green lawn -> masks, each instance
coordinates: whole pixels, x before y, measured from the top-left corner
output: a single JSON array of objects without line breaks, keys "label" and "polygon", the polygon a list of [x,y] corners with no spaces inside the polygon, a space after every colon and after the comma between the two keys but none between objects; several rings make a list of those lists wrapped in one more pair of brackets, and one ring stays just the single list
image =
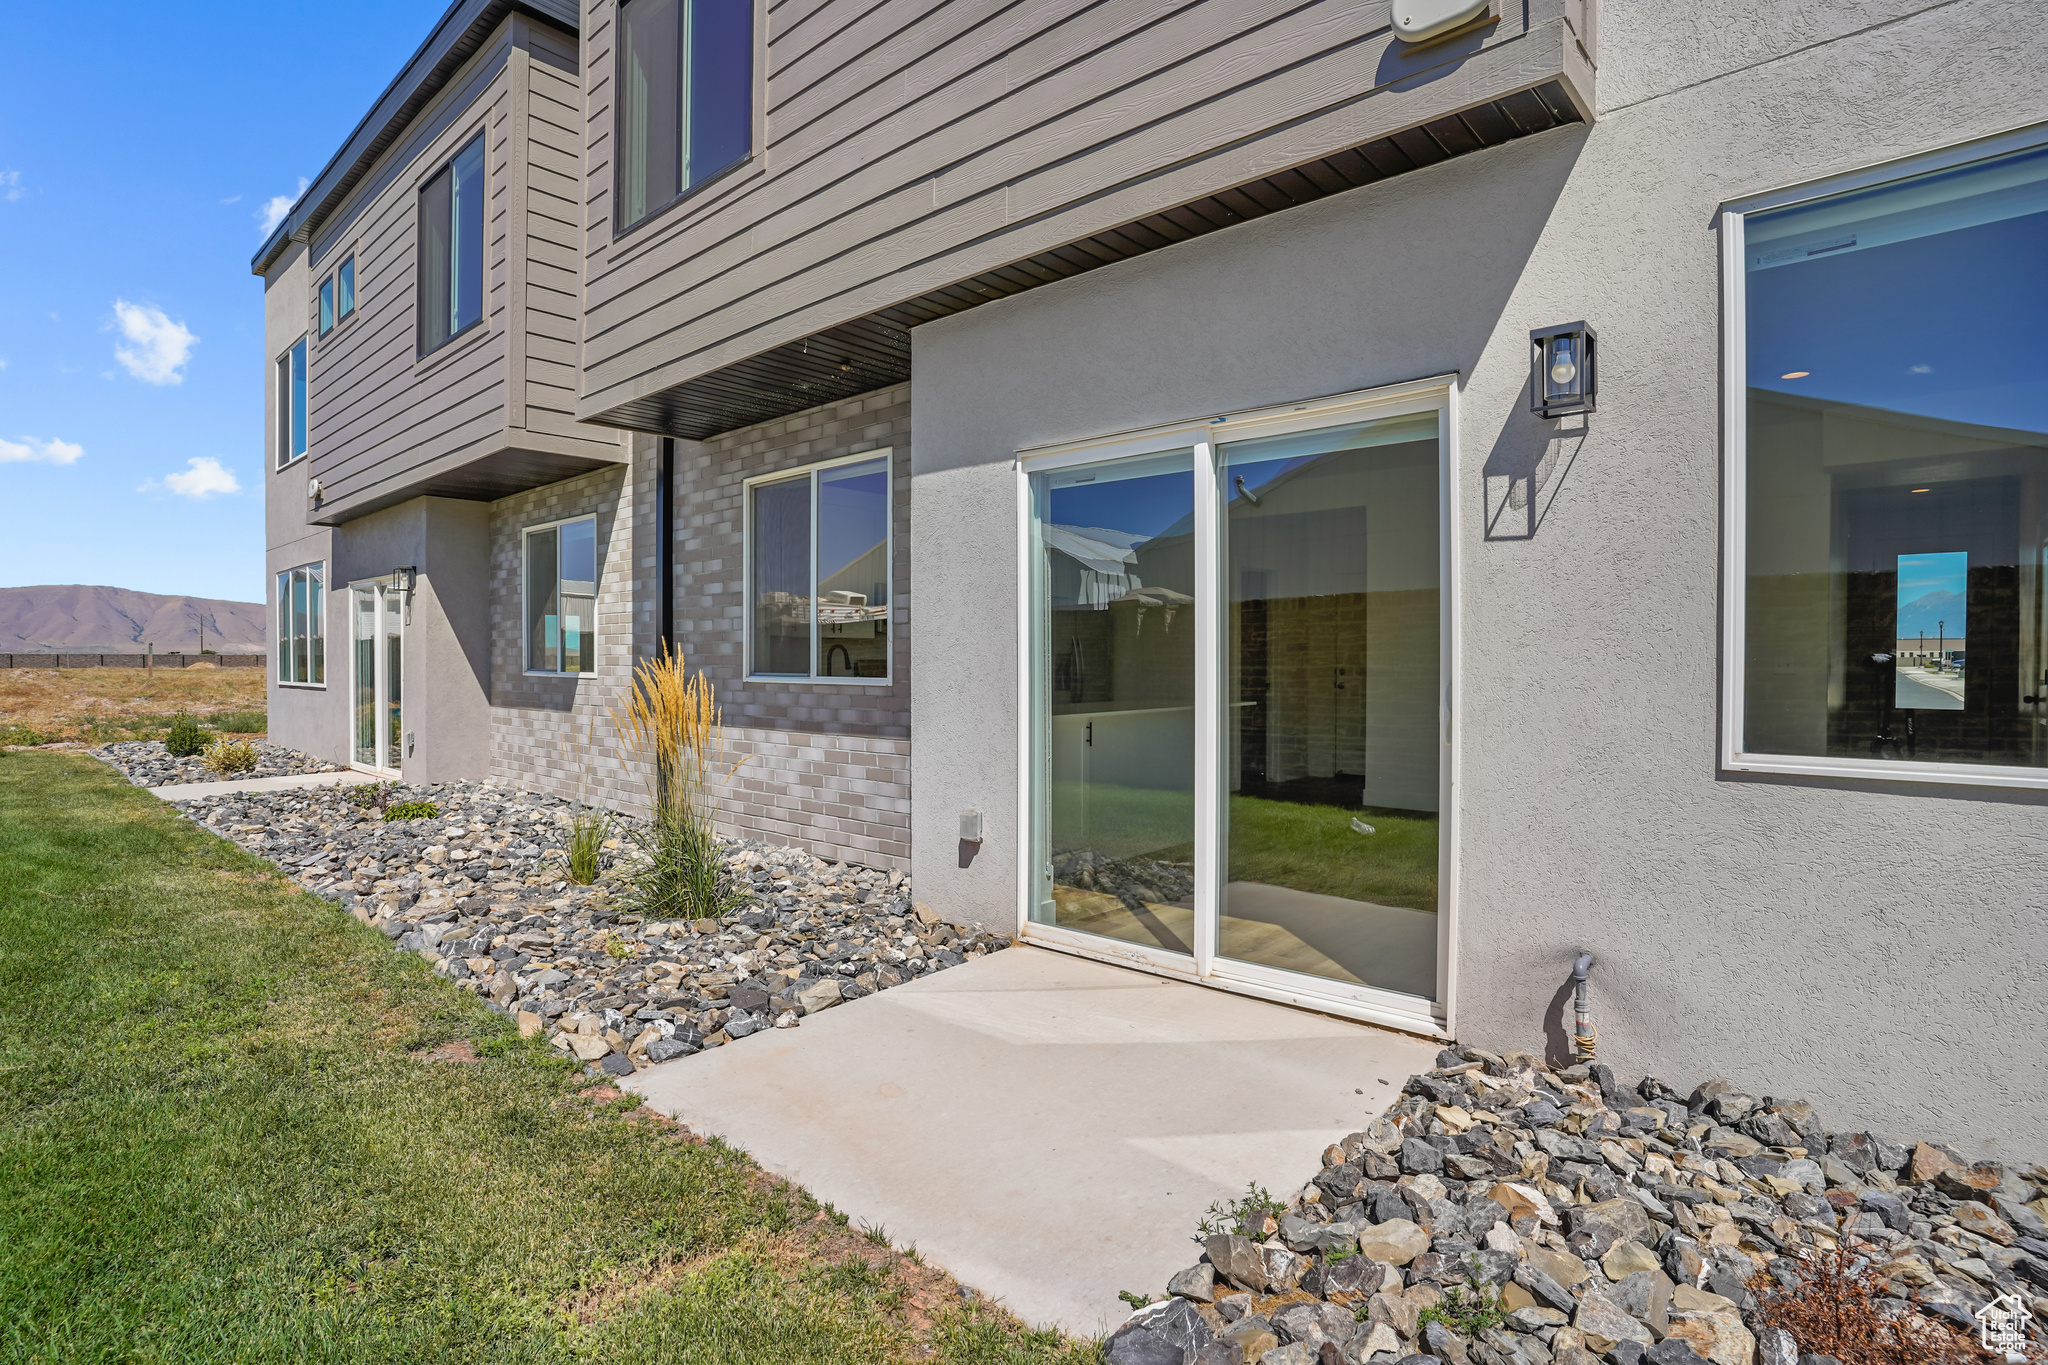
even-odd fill
[{"label": "green lawn", "polygon": [[[72,754],[0,753],[0,1360],[44,1362],[320,1361],[695,1362],[1094,1361],[1097,1349],[1024,1332],[993,1310],[963,1307],[945,1277],[865,1240],[803,1194],[766,1178],[741,1154],[625,1113],[632,1101],[582,1097],[582,1075],[337,909],[266,876],[268,865],[195,828],[105,767]],[[477,1056],[466,1062],[422,1059],[434,1047]]]}]

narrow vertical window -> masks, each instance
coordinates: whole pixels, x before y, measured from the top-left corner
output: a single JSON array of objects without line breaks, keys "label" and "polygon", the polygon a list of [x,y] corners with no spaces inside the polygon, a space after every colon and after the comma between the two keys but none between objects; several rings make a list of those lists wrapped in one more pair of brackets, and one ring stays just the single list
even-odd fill
[{"label": "narrow vertical window", "polygon": [[331,276],[321,281],[318,303],[319,332],[324,338],[333,328],[336,321],[334,280]]},{"label": "narrow vertical window", "polygon": [[420,200],[419,353],[429,353],[481,320],[483,292],[484,214],[483,137],[477,136],[423,186]]},{"label": "narrow vertical window", "polygon": [[277,677],[281,683],[325,685],[324,630],[324,564],[310,564],[277,573],[276,617]]},{"label": "narrow vertical window", "polygon": [[595,519],[588,517],[528,532],[525,541],[525,607],[526,671],[542,673],[586,674],[595,673],[595,624],[598,570]]},{"label": "narrow vertical window", "polygon": [[753,0],[633,0],[622,8],[616,124],[618,148],[617,190],[619,227],[629,226],[744,159],[751,152],[753,61]]},{"label": "narrow vertical window", "polygon": [[305,453],[307,448],[306,342],[302,339],[277,360],[277,464],[281,468]]},{"label": "narrow vertical window", "polygon": [[355,309],[355,263],[352,256],[343,261],[336,273],[336,308],[337,320],[345,320]]}]

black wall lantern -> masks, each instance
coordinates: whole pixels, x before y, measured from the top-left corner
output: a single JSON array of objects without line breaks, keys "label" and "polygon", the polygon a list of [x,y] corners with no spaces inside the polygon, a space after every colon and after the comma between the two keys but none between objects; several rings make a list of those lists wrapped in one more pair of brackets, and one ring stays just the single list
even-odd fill
[{"label": "black wall lantern", "polygon": [[1594,412],[1596,392],[1596,335],[1584,321],[1580,321],[1531,331],[1531,411],[1544,418]]}]

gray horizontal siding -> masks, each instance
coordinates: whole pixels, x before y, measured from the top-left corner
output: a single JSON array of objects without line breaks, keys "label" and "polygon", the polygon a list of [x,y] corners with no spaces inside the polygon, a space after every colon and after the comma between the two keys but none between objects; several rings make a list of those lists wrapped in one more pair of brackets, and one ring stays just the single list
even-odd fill
[{"label": "gray horizontal siding", "polygon": [[1565,58],[1558,33],[1536,42],[1538,28],[1557,27],[1571,0],[1528,0],[1482,36],[1410,54],[1391,38],[1384,5],[1337,0],[1123,0],[1111,5],[1062,0],[1018,6],[993,0],[785,0],[768,10],[764,147],[754,163],[614,242],[611,221],[614,0],[594,0],[586,26],[583,414],[587,417],[771,348],[1036,253],[1379,136],[1555,78]]},{"label": "gray horizontal siding", "polygon": [[[504,452],[536,449],[552,457],[614,462],[622,454],[613,433],[573,421],[574,371],[560,345],[574,342],[577,194],[574,50],[568,37],[518,16],[506,21],[428,109],[323,230],[316,252],[307,309],[316,318],[318,284],[351,251],[357,260],[357,315],[309,348],[310,470],[327,489],[321,521],[387,504],[410,490],[492,488],[495,483],[456,471]],[[417,356],[418,188],[480,128],[486,139],[487,192],[484,318],[478,329],[427,357]]]}]

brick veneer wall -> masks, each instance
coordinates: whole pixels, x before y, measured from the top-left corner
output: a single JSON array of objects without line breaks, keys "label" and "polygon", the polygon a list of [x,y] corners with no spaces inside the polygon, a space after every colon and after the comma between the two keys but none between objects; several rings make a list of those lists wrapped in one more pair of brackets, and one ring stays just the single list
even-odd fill
[{"label": "brick veneer wall", "polygon": [[[730,758],[745,760],[719,796],[722,824],[734,830],[872,866],[909,866],[909,721],[911,605],[909,598],[910,389],[904,384],[826,405],[700,443],[678,442],[675,563],[676,637],[693,667],[703,669],[715,682],[728,727]],[[883,447],[892,450],[893,575],[890,619],[892,679],[876,686],[747,683],[745,679],[745,480]]]},{"label": "brick veneer wall", "polygon": [[[591,473],[499,500],[491,508],[492,637],[492,775],[497,779],[616,810],[645,814],[648,802],[646,780],[621,754],[606,711],[628,691],[634,662],[654,649],[654,617],[651,543],[657,461],[654,438],[634,436],[632,464]],[[524,528],[595,513],[599,554],[595,677],[530,676],[524,672],[522,653],[522,544]]]},{"label": "brick veneer wall", "polygon": [[[675,505],[675,636],[691,668],[704,670],[716,686],[727,727],[727,761],[739,765],[714,793],[720,830],[804,847],[821,856],[907,869],[909,854],[909,389],[900,385],[728,434],[708,442],[677,441]],[[647,810],[648,783],[619,751],[606,711],[629,690],[633,663],[655,650],[654,497],[658,466],[657,438],[633,436],[631,467],[585,475],[501,500],[492,506],[493,686],[493,777],[639,815]],[[893,450],[894,577],[891,603],[892,680],[878,686],[749,684],[744,680],[744,480],[882,447]],[[521,541],[524,528],[595,513],[600,559],[595,678],[526,676],[521,655]]]}]

